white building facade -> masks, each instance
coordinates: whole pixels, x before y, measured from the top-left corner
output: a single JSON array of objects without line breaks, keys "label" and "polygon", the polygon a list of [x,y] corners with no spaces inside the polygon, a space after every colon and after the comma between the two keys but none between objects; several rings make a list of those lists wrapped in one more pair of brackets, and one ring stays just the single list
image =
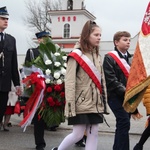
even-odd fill
[{"label": "white building facade", "polygon": [[62,10],[54,11],[50,11],[49,13],[51,17],[52,23],[52,36],[54,43],[55,43],[59,44],[62,49],[68,52],[70,52],[71,51],[74,46],[74,45],[78,40],[80,36],[82,28],[86,21],[91,20],[93,21],[97,18],[84,8],[84,0],[63,0],[62,3]]},{"label": "white building facade", "polygon": [[[53,11],[49,11],[49,13],[51,17],[52,23],[51,28],[52,36],[54,43],[57,43],[64,51],[69,52],[72,50],[75,44],[78,40],[80,36],[82,29],[85,23],[89,20],[93,21],[97,18],[87,10],[85,9],[84,0],[62,0],[62,10]],[[101,41],[100,46],[100,53],[102,57],[103,58],[106,53],[114,49],[114,46],[113,41]],[[131,45],[129,51],[132,55],[133,54],[135,49],[138,37],[138,35],[137,35],[131,39]],[[20,67],[21,67],[24,62],[25,55],[18,55],[19,68]]]}]

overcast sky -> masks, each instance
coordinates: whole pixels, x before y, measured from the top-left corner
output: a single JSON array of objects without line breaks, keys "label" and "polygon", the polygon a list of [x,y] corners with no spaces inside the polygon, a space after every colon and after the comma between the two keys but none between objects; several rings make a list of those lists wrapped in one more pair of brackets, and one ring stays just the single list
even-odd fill
[{"label": "overcast sky", "polygon": [[[86,9],[89,11],[97,18],[96,21],[101,27],[102,29],[102,40],[112,40],[113,34],[117,31],[122,30],[126,30],[130,32],[133,38],[140,30],[143,19],[149,0],[85,0]],[[25,3],[23,2],[27,2],[30,0],[0,0],[0,7],[7,6],[7,9],[10,15],[9,24],[9,25],[6,31],[7,32],[11,34],[16,38],[17,44],[18,54],[25,54],[27,49],[31,47],[30,39],[32,34],[28,31],[27,27],[23,21],[23,17],[25,17],[27,12],[26,11]],[[38,3],[39,0],[37,0]]]}]

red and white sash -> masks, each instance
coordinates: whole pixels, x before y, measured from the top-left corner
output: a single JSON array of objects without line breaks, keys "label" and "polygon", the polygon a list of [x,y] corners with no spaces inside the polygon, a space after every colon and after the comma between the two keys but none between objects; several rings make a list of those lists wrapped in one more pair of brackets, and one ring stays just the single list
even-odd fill
[{"label": "red and white sash", "polygon": [[76,49],[72,51],[68,56],[73,57],[83,69],[89,76],[95,84],[100,91],[100,93],[102,93],[101,80],[101,75],[100,73],[94,65],[92,61],[78,49]]},{"label": "red and white sash", "polygon": [[116,61],[120,68],[123,72],[126,77],[127,79],[129,75],[130,66],[129,65],[124,58],[120,58],[120,57],[117,52],[118,51],[111,51],[107,53],[109,54],[109,55],[114,58],[115,62]]}]

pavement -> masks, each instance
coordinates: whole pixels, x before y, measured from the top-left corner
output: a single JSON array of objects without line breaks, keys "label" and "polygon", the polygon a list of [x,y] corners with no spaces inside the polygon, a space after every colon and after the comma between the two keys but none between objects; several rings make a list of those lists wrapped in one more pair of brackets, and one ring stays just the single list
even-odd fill
[{"label": "pavement", "polygon": [[[33,133],[33,125],[28,126],[25,132],[24,132],[18,124],[20,123],[22,119],[22,115],[20,116],[16,115],[12,115],[11,120],[11,122],[13,126],[9,128],[11,130],[8,132],[0,131],[0,150],[35,150],[34,138]],[[109,127],[104,123],[99,125],[99,133],[98,150],[112,150],[113,140],[114,140],[115,124],[115,118],[112,112],[110,110],[110,114],[105,116],[106,119],[110,127]],[[45,138],[47,146],[46,146],[45,150],[50,150],[54,146],[58,146],[65,136],[72,132],[72,126],[68,126],[66,121],[66,122],[61,124],[55,132],[53,131],[49,131],[45,130]],[[139,110],[143,117],[142,119],[136,121],[131,118],[130,140],[130,149],[133,150],[133,148],[136,143],[139,139],[145,127],[145,123],[147,118],[146,115],[145,108],[141,103],[139,106]],[[149,138],[148,140],[145,144],[143,150],[150,150],[150,145]],[[74,145],[73,147],[68,150],[84,150],[84,148],[79,148]]]}]

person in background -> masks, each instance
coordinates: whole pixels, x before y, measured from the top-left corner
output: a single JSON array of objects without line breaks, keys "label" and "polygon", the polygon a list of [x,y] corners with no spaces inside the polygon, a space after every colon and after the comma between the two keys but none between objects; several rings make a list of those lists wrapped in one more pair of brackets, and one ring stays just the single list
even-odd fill
[{"label": "person in background", "polygon": [[8,27],[8,23],[9,15],[6,7],[1,7],[0,10],[0,130],[3,130],[3,125],[2,121],[3,121],[4,114],[6,110],[8,99],[8,94],[10,90],[11,92],[11,85],[12,81],[15,87],[17,96],[18,95],[21,95],[21,91],[19,74],[18,67],[17,53],[16,46],[16,41],[14,37],[4,32],[7,27]]},{"label": "person in background", "polygon": [[[110,107],[116,118],[116,126],[115,137],[114,141],[113,150],[129,150],[129,138],[130,122],[130,118],[131,114],[126,112],[123,107],[124,96],[125,94],[127,80],[127,76],[128,76],[131,63],[131,58],[132,58],[131,54],[129,54],[128,50],[130,46],[130,40],[131,36],[129,32],[125,31],[119,31],[114,34],[113,40],[114,44],[114,50],[105,55],[103,65],[105,76],[107,89],[108,99],[108,103]],[[134,119],[135,117],[139,118],[142,116],[138,113],[138,110],[137,110],[132,114]]]},{"label": "person in background", "polygon": [[[34,135],[36,147],[37,150],[44,150],[44,149],[46,145],[46,143],[44,137],[45,123],[43,119],[41,118],[39,121],[38,116],[38,111],[37,111],[33,119],[34,129]],[[25,65],[26,64],[39,56],[39,46],[36,48],[28,49],[26,53],[25,61]],[[42,41],[43,43],[43,41],[45,37],[50,37],[51,39],[51,37],[50,33],[45,31],[42,31],[35,34],[35,35],[37,38],[39,45]]]},{"label": "person in background", "polygon": [[[98,135],[99,123],[103,123],[103,114],[108,114],[107,103],[107,97],[105,83],[105,79],[101,62],[101,59],[99,53],[99,47],[101,36],[101,30],[99,26],[93,21],[89,20],[85,24],[82,30],[80,41],[80,48],[74,50],[68,55],[67,68],[65,79],[65,92],[66,94],[65,115],[68,119],[68,125],[73,125],[73,131],[67,136],[64,139],[58,147],[51,148],[54,150],[66,150],[68,149],[81,139],[82,139],[86,130],[87,136],[86,144],[85,146],[85,150],[97,150],[98,139]],[[88,71],[90,67],[91,71]]]},{"label": "person in background", "polygon": [[146,124],[146,127],[142,134],[138,143],[134,146],[133,150],[143,150],[143,147],[145,143],[150,136],[150,87],[149,85],[145,92],[143,98],[143,105],[145,106],[147,115],[148,117]]},{"label": "person in background", "polygon": [[[13,84],[12,82],[12,84],[11,91],[9,92],[8,97],[7,107],[5,112],[4,119],[3,127],[4,131],[9,131],[9,129],[7,129],[7,126],[9,126],[10,122],[9,123],[11,116],[12,114],[13,116],[14,112],[15,105],[18,100],[18,95],[16,93],[16,89]],[[20,83],[22,89],[21,93],[23,93],[23,85],[21,80]]]}]

